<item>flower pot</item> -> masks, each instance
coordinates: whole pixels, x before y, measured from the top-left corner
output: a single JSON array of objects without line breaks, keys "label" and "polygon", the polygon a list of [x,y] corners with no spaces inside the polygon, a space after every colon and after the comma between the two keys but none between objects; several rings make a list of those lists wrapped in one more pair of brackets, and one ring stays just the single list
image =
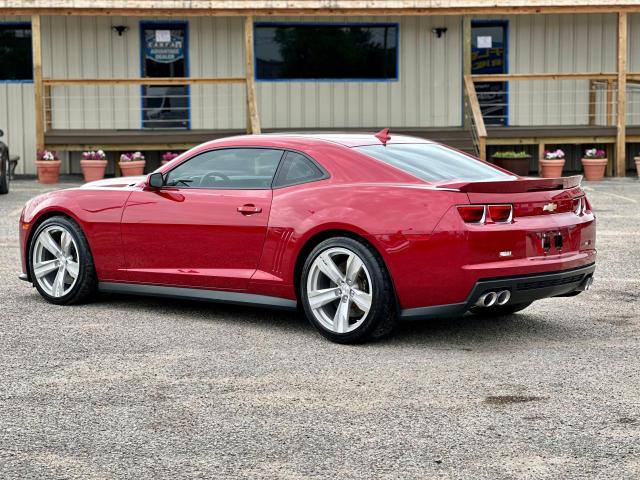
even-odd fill
[{"label": "flower pot", "polygon": [[144,160],[139,160],[137,161],[120,161],[119,164],[120,169],[123,176],[138,176],[143,175],[146,161]]},{"label": "flower pot", "polygon": [[104,176],[107,164],[107,160],[81,160],[80,163],[83,173],[85,182],[89,182],[99,180],[104,178]]},{"label": "flower pot", "polygon": [[529,176],[529,168],[531,156],[527,155],[529,156],[524,157],[510,158],[505,158],[492,156],[492,162],[496,165],[515,174],[519,176]]},{"label": "flower pot", "polygon": [[565,163],[565,159],[540,159],[540,176],[544,178],[554,178],[561,177],[563,168]]},{"label": "flower pot", "polygon": [[636,165],[637,173],[638,177],[640,177],[640,157],[634,157],[635,165]]},{"label": "flower pot", "polygon": [[38,181],[44,184],[51,184],[58,183],[59,179],[59,175],[61,164],[61,160],[49,160],[39,161],[37,160],[36,162]]},{"label": "flower pot", "polygon": [[584,170],[584,174],[585,180],[590,181],[599,181],[603,179],[608,161],[608,159],[591,159],[583,158],[582,162]]}]

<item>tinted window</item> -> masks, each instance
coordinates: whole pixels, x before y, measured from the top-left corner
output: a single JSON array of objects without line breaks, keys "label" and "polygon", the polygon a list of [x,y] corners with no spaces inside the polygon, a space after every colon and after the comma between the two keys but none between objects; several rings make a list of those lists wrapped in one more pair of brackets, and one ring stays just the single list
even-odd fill
[{"label": "tinted window", "polygon": [[277,150],[250,148],[239,148],[235,149],[224,149],[208,151],[194,157],[170,171],[167,176],[166,183],[170,186],[198,188],[225,189],[269,189],[276,170],[283,153],[281,150]]},{"label": "tinted window", "polygon": [[397,70],[398,26],[393,24],[266,24],[256,24],[255,35],[256,77],[262,80],[331,79],[397,79]]},{"label": "tinted window", "polygon": [[435,144],[392,144],[387,146],[379,145],[357,147],[358,150],[426,181],[435,181],[456,179],[469,180],[496,180],[513,178],[513,177],[471,157],[446,147]]},{"label": "tinted window", "polygon": [[0,25],[0,80],[33,80],[32,61],[31,28],[29,24],[11,25]]},{"label": "tinted window", "polygon": [[278,187],[303,183],[321,179],[324,178],[324,173],[309,159],[303,155],[295,152],[287,152],[286,156],[279,170],[274,186]]}]

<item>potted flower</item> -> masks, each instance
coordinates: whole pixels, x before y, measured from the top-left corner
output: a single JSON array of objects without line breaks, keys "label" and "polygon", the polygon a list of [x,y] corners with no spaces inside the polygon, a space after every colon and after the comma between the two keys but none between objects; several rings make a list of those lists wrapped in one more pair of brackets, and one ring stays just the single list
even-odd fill
[{"label": "potted flower", "polygon": [[96,151],[86,151],[82,153],[80,164],[83,172],[85,182],[90,182],[104,178],[105,170],[107,165],[106,154],[101,149]]},{"label": "potted flower", "polygon": [[38,181],[44,184],[51,184],[59,182],[59,175],[61,163],[56,152],[45,150],[37,151],[37,158],[36,162]]},{"label": "potted flower", "polygon": [[586,150],[582,161],[585,179],[589,181],[598,181],[603,179],[608,160],[606,157],[606,152],[601,149],[592,148]]},{"label": "potted flower", "polygon": [[178,156],[179,156],[179,154],[174,152],[166,152],[160,157],[162,158],[161,163],[163,165],[169,162]]},{"label": "potted flower", "polygon": [[565,154],[560,148],[554,151],[544,150],[544,159],[540,159],[540,176],[546,178],[556,178],[562,176],[562,172],[565,162]]},{"label": "potted flower", "polygon": [[531,157],[528,153],[521,151],[517,152],[513,151],[503,151],[501,152],[497,152],[491,156],[494,164],[519,176],[525,176],[529,175],[529,168]]},{"label": "potted flower", "polygon": [[120,157],[119,166],[123,176],[134,176],[143,175],[145,164],[145,157],[141,152],[137,151],[132,153],[123,153]]}]

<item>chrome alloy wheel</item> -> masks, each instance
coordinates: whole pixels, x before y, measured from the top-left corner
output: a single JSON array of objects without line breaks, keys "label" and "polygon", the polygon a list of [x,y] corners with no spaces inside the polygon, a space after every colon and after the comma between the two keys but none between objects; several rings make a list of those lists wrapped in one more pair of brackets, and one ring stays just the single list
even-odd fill
[{"label": "chrome alloy wheel", "polygon": [[306,290],[309,306],[314,316],[324,328],[335,333],[348,333],[358,328],[366,319],[372,304],[373,287],[370,275],[361,258],[352,251],[341,247],[334,247],[321,252],[312,263],[308,277]]},{"label": "chrome alloy wheel", "polygon": [[51,297],[60,298],[69,293],[76,283],[79,272],[79,251],[77,245],[70,232],[62,226],[53,225],[42,230],[36,238],[32,254],[33,273],[38,284]]}]

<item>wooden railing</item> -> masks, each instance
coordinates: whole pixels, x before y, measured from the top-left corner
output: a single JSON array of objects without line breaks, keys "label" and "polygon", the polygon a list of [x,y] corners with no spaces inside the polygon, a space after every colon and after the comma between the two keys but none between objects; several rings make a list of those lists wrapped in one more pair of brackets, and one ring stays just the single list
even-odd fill
[{"label": "wooden railing", "polygon": [[[475,86],[475,82],[482,82],[541,81],[576,80],[589,80],[588,94],[588,125],[596,125],[597,91],[598,86],[606,85],[606,113],[604,113],[605,126],[616,126],[617,132],[614,140],[616,145],[616,170],[619,176],[624,174],[625,156],[625,138],[626,121],[625,116],[626,108],[626,87],[623,92],[618,88],[619,84],[635,83],[640,80],[640,73],[624,73],[625,80],[621,82],[621,72],[609,73],[593,73],[575,72],[571,73],[508,74],[465,75],[464,81],[465,87],[465,99],[469,105],[473,141],[477,143],[478,154],[481,159],[486,159],[486,145],[491,142],[487,134],[481,108],[478,100]],[[544,143],[539,143],[540,155],[544,149]],[[577,139],[572,137],[572,143]],[[586,136],[584,142],[588,142]]]},{"label": "wooden railing", "polygon": [[466,114],[468,118],[472,136],[474,143],[474,147],[479,158],[486,161],[486,144],[487,134],[483,117],[478,100],[474,82],[471,75],[464,75],[465,95],[465,100]]}]

